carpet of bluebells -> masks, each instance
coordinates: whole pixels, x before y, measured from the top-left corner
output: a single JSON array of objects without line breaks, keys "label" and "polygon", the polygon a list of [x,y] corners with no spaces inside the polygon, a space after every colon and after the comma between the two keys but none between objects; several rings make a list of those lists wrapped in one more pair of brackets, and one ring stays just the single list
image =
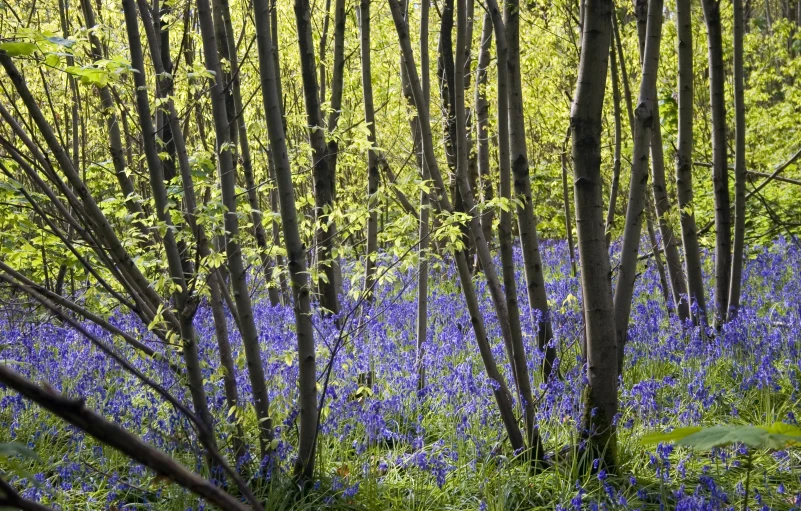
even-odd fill
[{"label": "carpet of bluebells", "polygon": [[[701,454],[669,445],[645,446],[638,441],[644,433],[684,425],[796,423],[801,393],[801,247],[791,240],[778,239],[771,246],[748,252],[741,314],[718,334],[707,336],[667,313],[656,268],[648,261],[638,279],[620,394],[621,413],[618,419],[621,465],[616,474],[578,469],[581,445],[577,432],[583,383],[580,349],[581,316],[578,280],[572,276],[565,244],[545,242],[542,251],[562,378],[544,384],[539,377],[535,318],[524,309],[523,326],[539,410],[540,429],[553,467],[535,475],[511,453],[478,353],[452,266],[442,262],[433,272],[429,307],[430,325],[424,359],[427,386],[417,392],[415,332],[416,306],[414,271],[397,268],[386,274],[373,310],[361,318],[367,328],[336,350],[338,331],[330,321],[317,318],[318,367],[322,370],[335,351],[322,419],[317,480],[312,491],[300,500],[285,486],[295,452],[297,375],[292,310],[259,299],[255,310],[268,378],[272,411],[279,441],[271,459],[257,460],[255,451],[238,462],[272,509],[333,507],[343,509],[561,509],[643,509],[711,510],[742,509],[747,451],[736,446]],[[0,441],[28,445],[40,458],[0,457],[0,467],[25,496],[62,510],[151,509],[184,511],[206,509],[204,503],[0,386]],[[204,459],[185,419],[75,332],[48,322],[0,319],[0,362],[70,395],[87,397],[87,406],[205,474]],[[801,455],[791,450],[754,453],[749,509],[801,509]],[[204,305],[196,316],[208,397],[215,414],[219,442],[230,452],[231,425],[218,362],[211,311]],[[142,369],[188,403],[188,393],[162,361],[147,360],[121,348]],[[497,360],[505,362],[505,353],[486,288],[478,284]],[[231,328],[241,401],[246,402],[250,391],[238,333]],[[154,341],[143,324],[128,316],[115,315],[110,321],[145,338],[159,351],[171,349]],[[237,413],[251,442],[255,446],[255,413],[247,407]],[[99,337],[113,340],[97,327],[88,327]],[[365,374],[372,374],[372,388],[365,389]]]}]

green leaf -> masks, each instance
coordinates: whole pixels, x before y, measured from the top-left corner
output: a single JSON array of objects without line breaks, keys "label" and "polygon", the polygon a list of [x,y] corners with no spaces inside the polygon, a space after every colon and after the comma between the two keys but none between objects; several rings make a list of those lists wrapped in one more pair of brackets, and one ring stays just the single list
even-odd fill
[{"label": "green leaf", "polygon": [[731,426],[723,425],[706,428],[692,427],[678,428],[668,433],[651,433],[644,436],[642,442],[647,444],[652,443],[675,441],[676,445],[688,447],[704,451],[737,443],[741,443],[756,449],[763,449],[780,450],[801,442],[801,428],[781,423],[776,423],[770,427],[762,426]]},{"label": "green leaf", "polygon": [[45,60],[45,64],[49,67],[57,67],[60,63],[60,58],[57,54],[50,53],[46,55]]},{"label": "green leaf", "polygon": [[653,444],[665,442],[671,442],[683,439],[688,436],[703,430],[701,427],[678,427],[669,432],[663,433],[652,432],[645,435],[641,438],[641,443],[646,444]]},{"label": "green leaf", "polygon": [[763,446],[766,442],[766,437],[768,434],[765,430],[752,426],[716,426],[704,429],[681,439],[676,442],[677,445],[692,447],[699,450],[709,450],[715,447],[720,447],[736,443],[743,443],[750,447],[758,448]]},{"label": "green leaf", "polygon": [[37,49],[36,43],[26,42],[5,42],[0,44],[0,50],[5,51],[7,55],[11,57],[28,56],[34,53]]}]

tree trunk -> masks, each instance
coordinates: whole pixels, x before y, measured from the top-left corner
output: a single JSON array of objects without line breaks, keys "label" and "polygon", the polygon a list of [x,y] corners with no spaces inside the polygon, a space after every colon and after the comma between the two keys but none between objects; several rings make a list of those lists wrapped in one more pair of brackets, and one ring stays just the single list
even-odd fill
[{"label": "tree trunk", "polygon": [[313,172],[315,203],[317,260],[321,270],[317,285],[320,290],[320,303],[324,309],[335,315],[340,311],[339,299],[336,287],[335,254],[336,226],[330,213],[333,208],[334,192],[334,177],[329,166],[322,116],[320,108],[312,34],[310,8],[308,0],[294,0],[294,6],[298,37],[307,123],[309,128],[309,137],[313,155]]},{"label": "tree trunk", "polygon": [[[612,231],[615,226],[615,218],[617,199],[619,188],[619,181],[621,165],[622,125],[620,101],[621,103],[621,98],[618,74],[615,46],[613,41],[611,45],[610,58],[611,77],[613,90],[613,104],[615,137],[613,163],[613,172],[610,190],[610,197],[607,211],[605,233],[607,245],[611,245]],[[615,13],[612,14],[614,19]]]},{"label": "tree trunk", "polygon": [[367,178],[368,176],[367,191],[368,219],[367,223],[364,292],[367,298],[371,303],[375,281],[375,260],[377,256],[377,214],[378,198],[377,194],[380,180],[378,165],[378,160],[376,152],[375,119],[372,83],[370,35],[370,0],[360,0],[358,12],[359,22],[362,73],[362,80],[365,120],[366,125],[369,131],[368,140],[371,146],[368,150]]},{"label": "tree trunk", "polygon": [[195,307],[191,301],[185,273],[185,265],[175,239],[174,228],[169,210],[167,191],[164,182],[164,177],[156,143],[156,133],[151,120],[143,53],[140,38],[136,3],[132,0],[124,0],[122,4],[131,59],[131,67],[135,69],[134,78],[136,105],[140,123],[145,154],[153,198],[159,220],[167,226],[162,237],[170,277],[176,287],[173,293],[178,314],[183,353],[186,366],[188,385],[195,411],[208,430],[207,440],[214,446],[213,423],[205,393],[198,352],[195,331],[192,323]]},{"label": "tree trunk", "polygon": [[272,423],[269,413],[269,400],[263,366],[258,331],[255,322],[239,238],[239,228],[237,215],[236,182],[231,151],[227,149],[230,144],[228,115],[226,110],[225,91],[212,20],[212,15],[208,0],[197,0],[197,7],[206,67],[216,74],[211,89],[212,114],[215,128],[217,152],[223,203],[226,210],[225,218],[227,266],[229,271],[246,360],[259,427],[259,437],[262,456],[268,453],[273,436]]},{"label": "tree trunk", "polygon": [[[334,35],[334,57],[331,87],[331,96],[330,105],[331,111],[329,115],[327,129],[328,138],[327,147],[327,156],[332,192],[332,200],[336,200],[336,180],[338,156],[340,149],[335,132],[336,132],[342,108],[342,99],[344,84],[344,56],[346,23],[345,0],[335,0]],[[337,296],[342,295],[342,283],[341,264],[338,256],[333,256],[332,262],[334,279],[334,286]]]},{"label": "tree trunk", "polygon": [[574,188],[583,303],[587,342],[587,370],[588,386],[584,400],[585,409],[582,429],[589,442],[591,458],[603,455],[604,464],[615,466],[617,458],[617,448],[614,419],[618,412],[616,339],[614,310],[611,288],[611,270],[604,230],[604,217],[603,182],[600,170],[601,162],[601,120],[610,43],[612,0],[585,0],[585,13],[577,85],[571,112],[572,149],[574,164]]},{"label": "tree trunk", "polygon": [[293,301],[298,343],[299,377],[299,434],[298,456],[295,466],[295,475],[308,482],[314,472],[315,448],[318,425],[316,378],[316,361],[305,247],[300,236],[299,222],[295,204],[294,191],[279,96],[279,82],[276,78],[273,42],[271,37],[269,8],[266,0],[254,0],[253,4],[259,63],[259,69],[263,104],[275,169],[277,187],[279,192],[282,223],[287,255],[287,261],[293,292]]},{"label": "tree trunk", "polygon": [[520,3],[516,0],[509,0],[505,3],[504,12],[506,28],[507,53],[509,125],[511,166],[513,175],[515,196],[520,201],[516,208],[518,223],[518,229],[521,241],[526,281],[526,289],[531,311],[537,310],[538,346],[543,353],[542,374],[545,381],[550,377],[556,357],[556,348],[550,345],[553,336],[545,286],[537,230],[537,221],[534,214],[526,143],[520,62],[519,17]]},{"label": "tree trunk", "polygon": [[660,285],[665,303],[666,309],[669,315],[673,309],[670,292],[662,259],[661,251],[654,230],[651,212],[651,204],[648,204],[645,211],[646,217],[646,222],[647,230],[652,249],[653,259],[656,266],[660,281]]},{"label": "tree trunk", "polygon": [[697,306],[699,312],[695,320],[697,324],[706,325],[706,305],[699,245],[694,211],[692,177],[693,123],[693,57],[691,7],[690,0],[677,0],[676,9],[678,68],[678,135],[676,155],[676,171],[677,193],[682,233],[682,237],[685,259],[685,268],[690,304]]},{"label": "tree trunk", "polygon": [[[235,367],[228,334],[227,320],[225,316],[219,282],[216,273],[208,280],[210,295],[209,303],[212,313],[214,323],[216,339],[220,357],[220,364],[224,371],[223,376],[223,382],[226,398],[226,404],[229,409],[238,409],[240,405],[236,379]],[[239,460],[246,452],[244,435],[238,414],[229,413],[227,417],[235,423],[232,444],[235,460]]]},{"label": "tree trunk", "polygon": [[735,112],[735,161],[734,165],[735,177],[735,211],[734,242],[731,266],[730,288],[728,300],[728,319],[733,319],[737,315],[740,305],[740,300],[744,250],[746,203],[746,186],[747,176],[745,152],[745,131],[746,127],[744,96],[743,45],[743,35],[744,29],[742,0],[733,0],[734,8],[734,90]]},{"label": "tree trunk", "polygon": [[493,199],[494,193],[490,167],[488,121],[489,107],[486,94],[488,68],[491,60],[492,24],[491,16],[487,13],[484,18],[481,36],[475,83],[475,127],[477,143],[477,153],[476,157],[478,172],[482,187],[484,208],[481,215],[481,223],[485,238],[489,243],[492,238],[494,214],[494,209],[485,205]]},{"label": "tree trunk", "polygon": [[[666,184],[663,145],[658,101],[654,107],[654,118],[651,136],[652,184],[653,198],[667,265],[667,273],[670,279],[670,288],[665,288],[664,292],[670,292],[677,307],[680,319],[685,322],[689,317],[689,305],[684,298],[687,293],[686,281],[683,273],[676,239],[669,221],[671,214],[671,206],[667,192]],[[647,13],[638,7],[635,11],[637,15],[637,24],[640,47],[641,60],[643,56],[646,35],[645,30],[647,23]],[[654,83],[653,97],[657,98],[656,84]],[[671,310],[670,300],[666,300],[666,307]]]},{"label": "tree trunk", "polygon": [[[422,390],[425,385],[425,363],[424,358],[427,335],[428,281],[429,277],[428,264],[428,255],[430,230],[429,223],[430,206],[428,195],[425,191],[421,191],[420,196],[419,224],[418,297],[416,325],[417,329],[417,358],[418,390]],[[420,40],[420,66],[422,101],[427,111],[430,107],[430,72],[428,32],[429,26],[429,2],[425,1],[421,3]],[[425,160],[421,152],[420,157],[420,173],[423,180],[430,179]],[[415,121],[414,131],[416,143],[422,148],[422,132],[418,120]],[[402,70],[406,68],[401,61]],[[412,97],[412,107],[415,101]]]},{"label": "tree trunk", "polygon": [[[513,449],[523,448],[525,444],[514,413],[512,398],[504,379],[499,371],[493,355],[476,295],[468,263],[464,251],[452,251],[456,263],[460,281],[479,349],[488,377],[496,383],[493,387],[493,393]],[[417,70],[415,66],[408,28],[399,0],[389,0],[390,6],[411,88],[421,127],[424,160],[434,183],[434,203],[442,211],[452,213],[452,209],[435,155],[429,114]],[[474,236],[478,235],[482,241],[480,226],[472,231]]]},{"label": "tree trunk", "polygon": [[571,218],[571,213],[569,192],[568,183],[567,158],[567,150],[566,146],[570,135],[571,130],[568,130],[562,145],[562,149],[560,154],[563,194],[563,207],[565,219],[566,235],[568,244],[570,265],[571,265],[571,275],[576,278],[577,272],[575,260],[575,256],[573,234],[573,224]]},{"label": "tree trunk", "polygon": [[[507,208],[500,211],[498,235],[500,247],[501,265],[504,289],[504,305],[507,311],[510,340],[507,347],[515,381],[524,411],[527,439],[530,446],[534,447],[538,441],[536,429],[536,409],[533,398],[523,342],[514,265],[512,234],[512,214]],[[498,71],[497,79],[498,99],[498,132],[500,183],[499,191],[500,198],[505,201],[511,201],[511,171],[508,97],[508,75],[506,63],[508,53],[505,27],[496,0],[490,0],[488,4],[490,18],[494,17]],[[491,268],[485,268],[489,282]],[[460,105],[457,98],[457,113]],[[482,265],[487,264],[483,259]]]},{"label": "tree trunk", "polygon": [[228,0],[213,0],[213,8],[215,12],[215,18],[219,20],[221,26],[217,31],[218,37],[223,36],[217,42],[220,47],[220,54],[229,61],[230,69],[229,77],[230,83],[231,101],[227,104],[233,106],[231,111],[227,111],[231,126],[231,139],[238,142],[242,169],[245,182],[247,199],[251,210],[251,217],[253,224],[253,232],[260,255],[269,299],[272,306],[280,304],[280,296],[273,277],[275,262],[268,252],[267,239],[267,234],[262,221],[261,206],[259,202],[257,185],[255,181],[249,144],[248,132],[241,92],[240,71]]},{"label": "tree trunk", "polygon": [[707,29],[710,99],[712,123],[713,178],[715,208],[715,287],[716,323],[719,327],[725,319],[728,308],[729,283],[731,275],[731,234],[730,201],[728,183],[725,96],[724,92],[725,82],[723,63],[722,34],[720,7],[720,0],[701,0]]},{"label": "tree trunk", "polygon": [[656,126],[654,121],[656,82],[659,63],[659,54],[661,39],[662,13],[662,0],[650,0],[648,5],[647,28],[644,47],[642,73],[638,103],[635,111],[634,140],[629,197],[626,214],[617,285],[615,289],[614,299],[617,346],[618,374],[622,373],[624,353],[636,276],[648,176],[649,150],[653,130]]},{"label": "tree trunk", "polygon": [[[166,96],[165,120],[172,130],[174,151],[178,161],[183,184],[186,219],[195,238],[199,255],[204,258],[210,255],[209,241],[202,226],[196,222],[196,198],[183,131],[179,125],[179,118],[171,96]],[[239,406],[238,392],[236,386],[234,366],[228,334],[228,328],[221,297],[224,283],[220,278],[219,272],[213,271],[208,278],[210,293],[210,302],[218,347],[220,351],[220,362],[225,371],[224,382],[228,408]],[[150,18],[146,0],[139,0],[140,16],[141,16],[151,51],[151,59],[156,73],[165,89],[172,90],[172,83],[171,75],[166,72],[163,62],[163,47],[159,48],[155,29],[156,25]],[[237,424],[233,438],[233,444],[236,460],[245,454],[244,436],[241,425]],[[236,415],[228,415],[235,420]],[[233,316],[237,311],[231,310]]]}]

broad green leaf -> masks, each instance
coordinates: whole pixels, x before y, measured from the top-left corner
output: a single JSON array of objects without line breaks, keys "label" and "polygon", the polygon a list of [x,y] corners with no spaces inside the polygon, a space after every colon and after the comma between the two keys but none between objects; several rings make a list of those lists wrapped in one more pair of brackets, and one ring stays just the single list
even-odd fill
[{"label": "broad green leaf", "polygon": [[641,438],[641,443],[646,444],[653,444],[665,442],[671,442],[683,439],[688,436],[703,430],[701,427],[678,427],[669,432],[663,433],[652,432],[645,435]]},{"label": "broad green leaf", "polygon": [[0,50],[5,51],[7,55],[11,57],[28,56],[34,53],[37,49],[36,43],[26,42],[5,42],[0,44]]}]

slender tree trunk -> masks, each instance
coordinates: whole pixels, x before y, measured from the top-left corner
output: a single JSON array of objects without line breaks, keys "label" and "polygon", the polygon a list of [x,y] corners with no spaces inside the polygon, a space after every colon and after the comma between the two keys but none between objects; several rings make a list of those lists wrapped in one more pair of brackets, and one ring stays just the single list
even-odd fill
[{"label": "slender tree trunk", "polygon": [[[428,281],[429,277],[428,258],[430,228],[429,223],[430,205],[428,195],[424,190],[420,192],[418,266],[418,297],[416,325],[417,329],[417,358],[418,390],[422,390],[425,385],[425,363],[424,359],[428,320],[427,312],[428,306]],[[427,111],[430,107],[430,72],[429,49],[429,2],[425,1],[421,3],[420,40],[420,72],[422,101]],[[422,133],[418,118],[414,124],[415,146],[422,148]],[[421,150],[420,159],[420,171],[422,179],[428,181],[430,177],[424,157]],[[401,65],[405,73],[404,61]],[[414,98],[411,99],[412,106],[414,106]]]},{"label": "slender tree trunk", "polygon": [[690,0],[677,0],[676,9],[678,68],[678,135],[676,157],[676,170],[677,192],[685,260],[685,268],[690,304],[696,304],[699,312],[696,318],[696,324],[706,325],[706,305],[699,245],[694,211],[692,177],[693,123],[693,55],[691,9]]},{"label": "slender tree trunk", "polygon": [[661,39],[662,13],[662,0],[649,0],[648,17],[643,57],[642,76],[640,87],[638,105],[635,111],[634,142],[630,186],[617,284],[615,288],[614,300],[617,337],[618,373],[622,373],[623,361],[634,288],[637,272],[637,267],[648,176],[649,150],[653,129],[657,126],[654,123],[656,81],[659,62],[659,54]]},{"label": "slender tree trunk", "polygon": [[568,182],[567,157],[567,143],[570,136],[571,130],[569,129],[566,134],[560,155],[561,164],[564,210],[566,234],[569,252],[569,258],[571,266],[571,276],[576,277],[577,273],[575,257],[573,234],[573,225],[571,217],[571,212]]},{"label": "slender tree trunk", "polygon": [[[438,80],[443,112],[445,113],[445,124],[444,135],[446,158],[450,171],[455,173],[456,161],[456,154],[455,141],[456,133],[454,103],[454,77],[455,67],[452,35],[454,22],[454,0],[443,0],[440,16],[441,22],[439,34],[438,57]],[[408,8],[406,4],[409,0],[405,0],[401,3]],[[453,196],[454,205],[456,205],[456,195]]]},{"label": "slender tree trunk", "polygon": [[[170,156],[162,160],[163,172],[166,180],[170,181],[176,176],[175,153],[176,149],[169,120],[169,113],[163,108],[157,108],[155,117],[156,121],[156,132],[160,139],[160,150]],[[170,53],[170,37],[169,24],[161,19],[170,15],[171,7],[165,2],[160,4],[159,0],[154,0],[152,10],[153,24],[158,30],[158,40],[155,51],[159,52],[164,71],[171,74],[173,70],[172,61]],[[157,97],[164,99],[171,97],[174,92],[173,80],[159,79],[160,87],[157,88]]]},{"label": "slender tree trunk", "polygon": [[319,54],[319,79],[320,101],[321,103],[325,102],[326,96],[326,75],[327,68],[326,63],[327,45],[330,22],[330,16],[331,0],[325,0],[323,25],[320,39]]},{"label": "slender tree trunk", "polygon": [[720,0],[701,0],[707,29],[710,99],[712,123],[713,180],[715,207],[715,289],[716,323],[719,327],[725,318],[728,307],[729,283],[731,275],[731,227],[726,138],[725,77],[723,65],[722,33],[720,7]]},{"label": "slender tree trunk", "polygon": [[316,378],[316,359],[310,300],[310,289],[306,264],[306,249],[301,239],[292,181],[292,174],[287,150],[279,92],[279,82],[276,78],[274,51],[270,27],[270,14],[267,0],[254,0],[253,4],[256,29],[260,79],[263,103],[275,169],[277,187],[279,192],[282,223],[287,255],[287,264],[292,285],[298,347],[299,373],[299,435],[298,456],[295,466],[295,474],[307,482],[314,472],[315,448],[318,425]]},{"label": "slender tree trunk", "polygon": [[[331,96],[330,105],[331,111],[329,115],[327,129],[328,136],[327,149],[327,155],[332,191],[332,200],[336,200],[336,181],[338,157],[340,149],[336,134],[339,119],[341,115],[344,84],[344,56],[346,23],[345,0],[335,0],[334,35],[334,57],[331,87]],[[332,260],[334,279],[334,286],[337,296],[341,295],[343,290],[340,256],[334,256]],[[373,126],[373,139],[375,129]]]},{"label": "slender tree trunk", "polygon": [[167,192],[164,182],[164,177],[156,141],[156,133],[152,123],[144,63],[144,57],[141,44],[136,4],[134,0],[124,0],[122,4],[131,59],[132,68],[136,70],[134,74],[136,102],[152,193],[159,220],[167,226],[162,237],[170,277],[176,287],[173,293],[178,314],[183,353],[186,366],[188,385],[196,413],[207,428],[205,442],[214,447],[213,422],[205,393],[193,321],[196,306],[193,302],[194,298],[190,296],[185,273],[186,267],[175,239],[174,228],[170,213]]},{"label": "slender tree trunk", "polygon": [[261,206],[259,202],[257,185],[255,180],[249,143],[247,124],[241,92],[240,70],[228,0],[213,0],[213,8],[216,13],[215,18],[219,20],[220,28],[215,25],[221,56],[228,60],[230,67],[230,100],[228,104],[233,107],[228,113],[231,125],[231,141],[237,141],[240,149],[239,156],[244,177],[248,203],[251,209],[251,216],[253,224],[253,233],[259,250],[270,302],[272,306],[278,305],[280,301],[278,289],[273,281],[275,262],[268,252],[267,239],[267,234],[262,221]]},{"label": "slender tree trunk", "polygon": [[[453,35],[455,0],[444,0],[440,15],[441,21],[439,34],[438,59],[438,79],[441,103],[444,116],[444,140],[446,159],[450,173],[450,180],[451,198],[455,211],[462,213],[467,213],[456,183],[456,147],[455,84],[455,67]],[[472,254],[472,248],[468,225],[463,225],[461,229],[462,234],[461,241],[464,245],[470,261]],[[405,14],[408,9],[408,0],[402,0]]]},{"label": "slender tree trunk", "polygon": [[509,81],[508,93],[510,149],[510,155],[515,195],[519,202],[516,208],[518,223],[518,229],[521,241],[526,281],[526,290],[532,312],[537,310],[538,346],[543,353],[542,374],[545,381],[550,377],[556,357],[556,348],[550,344],[553,336],[545,286],[537,230],[537,221],[534,214],[526,142],[520,61],[519,11],[520,7],[518,0],[508,0],[505,4],[505,15],[507,47],[507,66]]},{"label": "slender tree trunk", "polygon": [[[493,393],[513,449],[523,448],[525,444],[514,413],[512,398],[504,379],[499,371],[492,352],[473,284],[470,270],[464,251],[454,251],[453,256],[456,263],[460,281],[479,349],[488,377],[495,382],[493,386]],[[452,209],[435,155],[429,114],[417,70],[415,66],[408,28],[399,0],[389,0],[390,6],[411,88],[421,127],[424,161],[434,183],[434,202],[443,212],[452,213]],[[482,239],[480,225],[473,229],[473,235]]]},{"label": "slender tree trunk", "polygon": [[[667,267],[667,273],[670,279],[670,287],[664,290],[671,293],[682,321],[689,319],[689,305],[684,298],[687,293],[686,282],[682,270],[677,240],[669,221],[672,209],[667,192],[661,126],[658,103],[655,102],[653,126],[651,137],[652,181],[653,201],[662,239]],[[637,2],[636,14],[637,18],[638,37],[640,45],[640,59],[644,56],[647,20],[647,10],[643,11],[639,6],[641,2]],[[653,98],[657,98],[656,84],[654,84]],[[666,300],[666,306],[671,309],[670,300]]]},{"label": "slender tree trunk", "polygon": [[212,19],[212,14],[208,0],[197,0],[197,7],[206,67],[216,74],[211,89],[212,114],[215,128],[217,152],[223,203],[226,210],[225,219],[227,264],[236,307],[256,413],[259,424],[259,437],[262,456],[266,455],[269,450],[273,435],[271,419],[269,413],[269,400],[263,366],[258,331],[255,322],[239,238],[239,227],[237,215],[236,180],[231,152],[228,148],[230,144],[229,120],[226,108],[225,91]]},{"label": "slender tree trunk", "polygon": [[362,83],[365,117],[365,122],[369,131],[368,140],[371,146],[368,150],[367,177],[368,177],[367,190],[368,220],[367,224],[364,291],[369,300],[372,301],[373,289],[375,282],[375,260],[377,256],[377,205],[378,198],[377,194],[380,180],[376,145],[374,104],[373,99],[370,36],[370,0],[360,0],[358,13],[359,21],[362,74]]},{"label": "slender tree trunk", "polygon": [[[277,0],[270,0],[269,7],[269,12],[270,18],[269,22],[270,36],[272,44],[272,56],[275,79],[276,93],[278,101],[278,105],[281,115],[283,132],[286,134],[286,121],[283,100],[283,94],[281,78],[279,36],[278,13],[276,3]],[[284,303],[288,305],[291,299],[287,282],[286,275],[282,271],[279,278],[282,294],[284,297]],[[279,203],[279,193],[276,187],[272,187],[270,194],[271,209],[274,213],[278,213],[280,208]],[[272,224],[273,236],[273,243],[277,246],[281,246],[280,232],[281,228],[278,221],[274,220]],[[270,152],[270,175],[275,183],[276,178],[275,173],[275,165],[272,150]],[[279,255],[276,258],[276,263],[280,268],[284,268],[283,256]]]},{"label": "slender tree trunk", "polygon": [[[205,258],[210,255],[209,241],[202,226],[196,220],[197,202],[183,131],[179,125],[179,118],[171,96],[167,94],[165,106],[165,121],[170,127],[173,134],[173,145],[178,162],[183,185],[187,224],[190,226],[195,238],[199,255]],[[220,362],[225,372],[223,377],[228,407],[230,408],[240,406],[236,384],[233,359],[228,334],[228,327],[222,304],[222,294],[223,282],[219,273],[215,271],[209,275],[210,302],[218,347],[220,351]],[[159,42],[155,31],[156,23],[150,18],[146,0],[139,0],[140,13],[151,50],[151,59],[156,74],[163,89],[172,90],[171,74],[166,72],[163,61],[163,47],[159,48]],[[236,424],[233,439],[233,446],[236,460],[245,454],[244,435],[240,424]],[[235,421],[236,415],[229,415]],[[237,313],[232,308],[232,315]]]},{"label": "slender tree trunk", "polygon": [[477,147],[476,159],[478,172],[481,182],[485,207],[482,212],[481,223],[485,238],[489,243],[492,238],[494,214],[494,208],[486,207],[487,203],[493,199],[494,193],[490,167],[488,121],[489,113],[489,105],[486,94],[487,80],[487,70],[490,64],[491,56],[490,48],[492,41],[492,33],[493,29],[491,16],[488,12],[484,17],[481,37],[475,83],[475,127]]},{"label": "slender tree trunk", "polygon": [[[228,334],[227,321],[224,312],[220,286],[215,274],[208,282],[210,293],[209,303],[212,313],[220,359],[220,364],[224,371],[223,376],[223,382],[228,410],[239,409],[240,405],[236,379],[235,366]],[[226,416],[235,423],[232,445],[236,461],[246,454],[244,435],[238,415],[230,413]]]},{"label": "slender tree trunk", "polygon": [[747,176],[745,152],[745,131],[746,127],[744,96],[743,45],[744,24],[742,0],[733,0],[734,8],[734,85],[735,119],[735,207],[734,242],[731,266],[730,288],[728,300],[728,319],[733,319],[737,315],[740,304],[740,300],[744,250],[746,203],[746,186]]},{"label": "slender tree trunk", "polygon": [[[613,104],[615,137],[613,163],[613,172],[610,190],[610,196],[606,219],[606,238],[607,246],[611,244],[612,231],[615,226],[615,216],[619,186],[619,182],[621,166],[622,129],[621,108],[620,104],[621,98],[614,40],[611,45],[610,60],[611,77],[613,89]],[[614,11],[612,16],[615,17]]]},{"label": "slender tree trunk", "polygon": [[670,286],[666,291],[670,291],[681,321],[687,321],[690,317],[690,308],[687,299],[687,288],[678,248],[678,240],[670,223],[673,209],[668,196],[666,185],[664,157],[661,132],[661,126],[659,122],[659,108],[657,103],[654,109],[654,129],[652,133],[651,144],[652,170],[653,180],[652,185],[655,210],[664,249],[667,273]]},{"label": "slender tree trunk", "polygon": [[604,230],[604,217],[603,182],[600,170],[601,162],[601,119],[610,43],[612,0],[585,0],[583,33],[576,91],[571,111],[571,130],[574,167],[574,188],[584,314],[587,340],[587,370],[588,386],[584,399],[585,411],[582,427],[593,456],[603,454],[604,463],[613,467],[617,460],[617,447],[614,419],[618,411],[617,376],[617,348],[614,311],[611,287],[611,270]]},{"label": "slender tree trunk", "polygon": [[656,266],[660,281],[660,285],[665,303],[666,309],[670,315],[673,309],[670,292],[660,249],[653,225],[651,210],[651,204],[648,204],[645,211],[647,230],[652,249],[653,259]]},{"label": "slender tree trunk", "polygon": [[336,286],[335,252],[336,226],[330,214],[334,204],[334,177],[329,166],[327,145],[325,140],[324,129],[320,107],[312,35],[310,8],[308,0],[294,0],[294,6],[300,52],[304,98],[309,135],[313,156],[313,172],[315,203],[317,256],[318,264],[321,268],[318,284],[320,291],[321,306],[333,314],[338,314],[340,310],[339,299]]},{"label": "slender tree trunk", "polygon": [[[510,339],[507,346],[515,380],[524,414],[528,444],[534,446],[537,441],[535,428],[536,422],[536,413],[527,366],[525,362],[525,351],[522,335],[514,262],[512,236],[512,213],[507,209],[501,209],[499,216],[499,240],[505,304],[509,321]],[[508,97],[508,76],[506,63],[508,52],[504,25],[496,0],[488,2],[490,21],[494,16],[498,70],[497,80],[498,98],[498,130],[500,183],[499,194],[502,200],[511,201],[511,173]],[[457,115],[460,106],[457,97]],[[488,271],[493,268],[484,268],[490,279]]]}]

